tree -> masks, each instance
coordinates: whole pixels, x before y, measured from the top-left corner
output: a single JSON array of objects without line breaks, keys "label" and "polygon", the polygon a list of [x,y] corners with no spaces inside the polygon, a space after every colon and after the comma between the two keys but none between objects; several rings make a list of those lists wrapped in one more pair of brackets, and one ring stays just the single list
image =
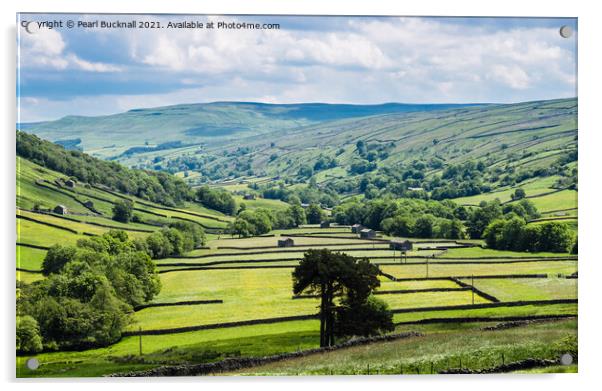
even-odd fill
[{"label": "tree", "polygon": [[133,203],[128,200],[119,200],[115,202],[115,203],[112,209],[113,215],[113,220],[125,223],[129,223],[132,218],[133,214]]},{"label": "tree", "polygon": [[272,225],[270,213],[268,210],[262,209],[257,209],[253,211],[247,210],[239,214],[239,218],[243,220],[247,221],[249,229],[251,235],[260,235],[265,234],[272,230]]},{"label": "tree", "polygon": [[311,203],[307,208],[305,212],[308,224],[318,224],[322,221],[323,217],[323,212],[321,208],[318,204],[314,203]]},{"label": "tree", "polygon": [[564,223],[552,222],[548,222],[540,225],[539,245],[537,251],[563,252],[567,252],[570,250],[573,243],[573,235],[568,225]]},{"label": "tree", "polygon": [[47,276],[52,273],[56,273],[60,271],[66,264],[70,262],[75,258],[77,250],[74,246],[64,246],[57,244],[49,249],[43,261],[42,266],[42,273]]},{"label": "tree", "polygon": [[365,304],[373,290],[381,285],[378,276],[380,272],[377,266],[370,263],[367,259],[357,260],[351,256],[326,249],[319,250],[308,250],[299,264],[293,272],[293,291],[296,296],[302,293],[317,294],[320,298],[320,346],[332,346],[335,342],[336,323],[335,314],[339,310],[334,298],[340,297],[347,308],[359,308]]},{"label": "tree", "polygon": [[213,189],[206,185],[205,185],[198,188],[196,194],[197,200],[207,207],[229,215],[234,215],[237,210],[236,202],[230,193],[224,190],[218,189]]},{"label": "tree", "polygon": [[337,309],[335,320],[335,336],[344,337],[358,336],[367,337],[380,334],[384,332],[389,332],[394,330],[393,315],[387,303],[373,296],[369,296],[365,302],[355,303],[351,303],[344,301],[342,306]]},{"label": "tree", "polygon": [[34,318],[28,315],[23,316],[17,316],[16,323],[16,351],[23,353],[35,353],[41,351],[43,348],[42,340],[38,323]]},{"label": "tree", "polygon": [[154,259],[159,259],[168,257],[173,251],[170,241],[164,236],[162,232],[153,232],[146,237],[146,243],[150,256]]},{"label": "tree", "polygon": [[232,235],[238,235],[239,238],[243,237],[247,237],[251,236],[251,227],[248,221],[241,218],[237,218],[233,223],[229,223],[227,230]]},{"label": "tree", "polygon": [[526,194],[525,190],[521,188],[517,188],[511,196],[512,200],[519,200],[525,198]]},{"label": "tree", "polygon": [[388,218],[383,221],[381,225],[384,232],[389,235],[396,236],[407,237],[412,236],[413,230],[414,230],[413,221],[410,217],[402,215],[398,215],[391,218]]},{"label": "tree", "polygon": [[433,217],[429,215],[425,215],[420,217],[416,220],[414,225],[413,232],[414,236],[421,238],[429,238],[433,237],[433,231],[434,221]]},{"label": "tree", "polygon": [[483,201],[478,208],[476,208],[472,211],[466,224],[470,238],[475,239],[481,238],[485,229],[492,221],[501,217],[502,215],[502,209],[499,200],[495,200],[488,203]]},{"label": "tree", "polygon": [[295,226],[299,226],[306,223],[306,215],[304,209],[298,204],[293,204],[288,208],[288,212],[292,219],[293,219]]}]

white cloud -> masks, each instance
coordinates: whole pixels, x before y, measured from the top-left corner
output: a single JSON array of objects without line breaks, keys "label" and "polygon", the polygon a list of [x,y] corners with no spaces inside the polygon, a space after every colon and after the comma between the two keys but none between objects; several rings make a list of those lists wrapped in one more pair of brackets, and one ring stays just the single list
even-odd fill
[{"label": "white cloud", "polygon": [[27,33],[25,29],[21,30],[19,37],[20,48],[18,65],[22,68],[26,67],[35,68],[42,68],[58,70],[77,69],[92,72],[116,72],[122,69],[114,65],[96,62],[91,62],[80,58],[74,53],[66,51],[66,45],[60,32],[53,29],[39,28],[37,29],[30,29],[34,33]]},{"label": "white cloud", "polygon": [[[275,80],[292,82],[284,87],[288,90],[296,83],[311,83],[328,69],[351,69],[356,73],[347,82],[352,83],[358,79],[404,84],[402,90],[429,86],[442,93],[441,98],[467,99],[460,93],[473,89],[482,90],[486,81],[491,82],[490,89],[504,87],[519,92],[540,87],[542,83],[555,83],[572,89],[575,57],[554,28],[518,28],[499,30],[487,30],[481,27],[443,22],[436,19],[410,18],[352,19],[347,23],[348,29],[335,31],[287,30],[284,18],[282,30],[261,30],[255,31],[235,30],[153,31],[142,37],[135,33],[129,36],[134,60],[147,65],[158,66],[170,71],[196,73],[213,77],[223,75],[223,83],[228,83],[233,74],[252,82]],[[209,20],[235,20],[238,18],[208,17]],[[334,80],[326,79],[322,85],[334,84]],[[356,85],[356,91],[362,87]],[[408,99],[402,96],[398,100]]]},{"label": "white cloud", "polygon": [[492,69],[490,74],[492,78],[505,84],[515,89],[525,89],[529,87],[531,81],[529,76],[521,67],[514,65],[515,66],[499,65],[494,65]]}]

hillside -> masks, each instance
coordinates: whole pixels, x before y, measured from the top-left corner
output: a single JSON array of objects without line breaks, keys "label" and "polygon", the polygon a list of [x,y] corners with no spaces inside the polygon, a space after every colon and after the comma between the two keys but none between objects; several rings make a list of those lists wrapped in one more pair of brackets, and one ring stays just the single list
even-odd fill
[{"label": "hillside", "polygon": [[[393,103],[377,105],[322,104],[318,103],[294,104],[268,104],[249,102],[216,102],[203,104],[185,104],[145,109],[134,109],[124,113],[96,117],[68,116],[55,121],[21,124],[20,128],[48,140],[75,148],[80,148],[93,155],[104,158],[115,158],[129,153],[133,154],[153,149],[158,150],[169,150],[179,146],[205,144],[211,145],[226,140],[235,140],[241,137],[255,136],[276,131],[283,134],[288,130],[304,126],[342,119],[382,114],[438,110],[466,106],[446,104],[440,105],[418,105]],[[118,144],[109,140],[119,140]]]},{"label": "hillside", "polygon": [[[191,184],[258,177],[290,177],[303,181],[314,175],[317,182],[345,180],[357,174],[389,168],[406,169],[416,160],[427,166],[419,171],[426,177],[442,172],[446,166],[472,161],[479,161],[499,173],[485,178],[495,188],[499,186],[497,177],[509,167],[513,170],[547,168],[552,163],[576,150],[576,99],[460,108],[445,110],[390,114],[332,121],[283,131],[279,130],[260,137],[253,136],[202,148],[195,146],[149,151],[130,156],[122,156],[119,160],[128,166],[169,171],[182,177]],[[358,142],[364,145],[365,153],[358,153]],[[411,187],[424,187],[421,182]]]}]

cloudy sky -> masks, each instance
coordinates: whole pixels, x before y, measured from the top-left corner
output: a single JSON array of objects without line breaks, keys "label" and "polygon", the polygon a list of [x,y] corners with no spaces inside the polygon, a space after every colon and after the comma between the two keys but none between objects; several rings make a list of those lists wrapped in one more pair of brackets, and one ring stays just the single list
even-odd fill
[{"label": "cloudy sky", "polygon": [[[219,101],[256,101],[272,103],[317,102],[342,103],[378,103],[389,102],[422,103],[511,102],[576,96],[576,20],[570,19],[479,18],[228,16],[39,15],[21,14],[18,23],[18,87],[21,122],[56,119],[66,115],[104,115],[139,108],[174,104]],[[243,30],[211,29],[167,29],[169,21],[279,23],[280,29]],[[68,21],[159,21],[163,29],[89,29],[65,27]],[[63,27],[50,29],[27,23],[28,21],[63,20]],[[570,25],[575,33],[568,39],[560,36],[559,27]]]}]

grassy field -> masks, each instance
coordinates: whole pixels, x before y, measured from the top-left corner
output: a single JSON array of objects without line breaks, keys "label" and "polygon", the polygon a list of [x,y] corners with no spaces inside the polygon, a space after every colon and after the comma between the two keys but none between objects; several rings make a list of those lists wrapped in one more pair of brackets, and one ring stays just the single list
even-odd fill
[{"label": "grassy field", "polygon": [[548,211],[573,208],[577,208],[578,204],[578,198],[577,191],[573,190],[565,190],[558,192],[539,197],[530,198],[529,200],[533,203],[538,210],[539,211],[544,213]]},{"label": "grassy field", "polygon": [[483,257],[496,257],[500,258],[505,257],[523,258],[534,257],[556,257],[569,256],[573,257],[575,256],[567,253],[538,252],[530,253],[503,250],[499,250],[477,247],[473,247],[469,248],[459,248],[457,249],[451,248],[439,257],[443,258],[466,257],[474,258]]},{"label": "grassy field", "polygon": [[244,204],[248,209],[252,209],[263,208],[275,210],[280,210],[288,208],[290,205],[282,201],[278,200],[268,199],[262,198],[258,198],[251,200],[244,200],[242,196],[234,196],[234,198],[239,205]]},{"label": "grassy field", "polygon": [[84,235],[72,233],[68,231],[61,230],[34,222],[22,219],[17,219],[16,223],[17,235],[17,241],[20,243],[24,243],[49,247],[56,243],[69,244],[74,244],[78,239],[86,237]]},{"label": "grassy field", "polygon": [[30,284],[36,281],[38,281],[44,278],[44,276],[40,273],[27,272],[25,271],[17,270],[16,273],[16,280],[19,281]]},{"label": "grassy field", "polygon": [[[144,357],[138,359],[138,337],[127,337],[110,347],[79,352],[57,352],[38,355],[44,364],[36,374],[22,367],[25,358],[18,358],[19,376],[97,376],[129,369],[145,369],[172,362],[187,363],[216,361],[227,357],[260,356],[317,347],[318,322],[313,320],[213,329],[142,337]],[[154,303],[173,303],[181,301],[220,299],[222,304],[174,306],[148,308],[134,313],[128,331],[178,328],[227,322],[309,314],[317,313],[317,299],[292,299],[292,268],[280,269],[270,267],[278,265],[295,266],[298,260],[275,262],[256,262],[253,266],[269,266],[265,269],[251,269],[179,271],[161,274],[162,290]],[[475,248],[450,249],[433,260],[440,262],[457,262],[461,258],[492,257],[481,264],[428,264],[428,277],[511,274],[548,274],[551,278],[525,279],[475,279],[475,287],[504,301],[533,300],[560,298],[576,298],[577,279],[556,278],[557,274],[567,275],[577,270],[577,261],[545,261],[546,257],[565,256],[569,254],[540,253],[531,254]],[[576,314],[577,304],[531,305],[508,307],[419,311],[423,307],[472,305],[473,295],[469,290],[378,295],[394,309],[412,308],[412,312],[394,314],[394,321],[404,323],[443,318],[523,317]],[[330,249],[343,250],[355,256],[389,256],[393,254],[384,244],[349,238],[324,238],[317,235],[310,237],[295,237],[295,244],[307,246],[289,254],[276,247],[257,250],[251,247],[276,246],[279,236],[238,239],[215,238],[209,243],[210,249],[194,250],[191,255],[212,255],[204,258],[158,260],[159,264],[247,260],[300,258],[307,248],[319,248],[325,244],[333,245]],[[20,219],[19,241],[35,244],[50,245],[57,242],[71,243],[83,236]],[[402,290],[458,288],[457,284],[449,280],[393,281],[381,276],[381,290]],[[107,229],[88,225],[82,221],[102,221],[102,217],[80,216],[82,222],[64,221],[56,217],[24,212],[19,213],[80,231],[99,233]],[[381,265],[381,270],[398,278],[426,278],[426,264],[409,264]],[[19,267],[29,270],[39,270],[45,251],[18,246]],[[359,362],[352,358],[334,368],[323,369],[319,359],[311,369],[293,369],[303,374],[326,373],[331,370],[346,373]],[[430,325],[430,333],[450,339],[452,330],[460,331],[453,324]],[[516,355],[540,354],[540,347],[522,343],[515,346]],[[518,257],[543,257],[539,262],[508,264],[500,263]],[[42,278],[40,273],[18,272],[18,279],[29,283]],[[398,361],[388,359],[372,367],[385,372]],[[441,245],[436,240],[416,243],[416,249]],[[422,330],[428,327],[421,325],[403,325],[398,330]],[[296,234],[315,232],[320,228],[309,226],[295,230]],[[427,251],[414,251],[409,255],[427,255],[441,252]],[[493,349],[497,353],[514,351],[507,346]],[[475,304],[488,303],[485,299],[475,294]],[[450,345],[444,355],[453,357],[454,347]],[[222,266],[247,266],[250,264],[236,262]],[[344,232],[344,228],[331,228],[332,232]],[[523,328],[534,334],[534,325]],[[269,373],[262,370],[244,373]],[[393,261],[374,259],[376,263]],[[409,262],[425,262],[410,258]],[[387,346],[398,342],[381,344]]]},{"label": "grassy field", "polygon": [[[555,278],[548,278],[544,279],[489,279],[477,280],[474,286],[496,297],[502,301],[533,300],[560,299],[577,298],[577,279]],[[469,278],[463,282],[470,283]]]},{"label": "grassy field", "polygon": [[31,248],[23,246],[17,246],[16,250],[17,268],[21,269],[32,270],[41,270],[42,262],[46,254],[46,250]]},{"label": "grassy field", "polygon": [[[469,276],[473,275],[477,276],[496,275],[527,274],[542,274],[555,275],[559,274],[568,275],[577,271],[577,262],[571,261],[543,261],[541,262],[509,264],[497,264],[493,265],[485,264],[468,264],[454,265],[437,264],[429,265],[428,270],[428,277]],[[420,278],[427,277],[426,272],[426,265],[420,265],[402,264],[400,265],[384,265],[380,267],[383,272],[390,274],[397,278]]]},{"label": "grassy field", "polygon": [[[291,269],[268,269],[252,270],[220,270],[186,271],[162,274],[163,293],[157,297],[156,302],[175,302],[179,301],[221,299],[224,304],[198,305],[149,308],[138,312],[134,315],[135,323],[131,326],[134,331],[140,327],[144,329],[164,329],[225,322],[311,314],[317,313],[318,299],[292,299],[292,288]],[[467,291],[413,293],[401,295],[391,294],[378,296],[394,308],[471,304],[471,294]],[[478,296],[476,302],[487,302]],[[270,281],[269,287],[264,283]]]},{"label": "grassy field", "polygon": [[488,202],[498,198],[502,202],[507,202],[511,201],[511,196],[516,188],[522,188],[529,197],[546,193],[556,190],[551,187],[560,177],[558,176],[550,176],[541,178],[529,179],[515,185],[511,188],[502,188],[496,191],[468,197],[464,197],[453,199],[454,202],[463,205],[477,205],[484,200]]},{"label": "grassy field", "polygon": [[[452,368],[482,369],[501,365],[503,359],[506,363],[528,358],[556,359],[563,353],[568,340],[575,335],[575,321],[543,323],[530,326],[492,332],[481,330],[477,325],[465,326],[449,326],[446,330],[436,329],[430,325],[420,329],[426,333],[424,336],[397,340],[397,341],[360,346],[273,363],[249,369],[244,369],[231,373],[241,375],[310,375],[385,374],[429,374]],[[412,330],[418,329],[415,325]]]}]

